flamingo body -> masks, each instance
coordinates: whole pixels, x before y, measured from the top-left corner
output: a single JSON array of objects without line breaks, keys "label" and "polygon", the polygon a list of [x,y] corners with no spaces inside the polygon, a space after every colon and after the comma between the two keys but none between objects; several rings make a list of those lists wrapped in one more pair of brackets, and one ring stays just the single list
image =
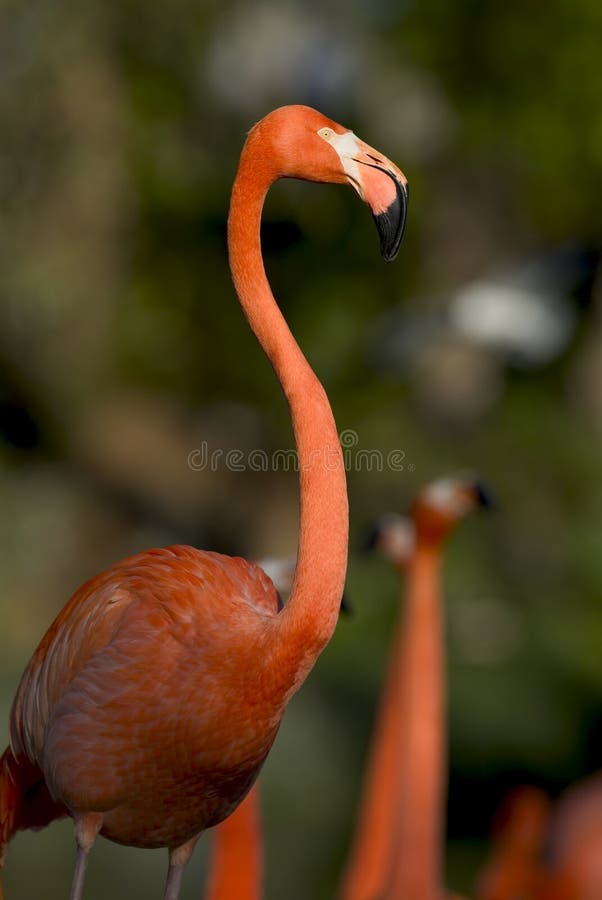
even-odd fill
[{"label": "flamingo body", "polygon": [[295,341],[273,297],[262,262],[260,224],[264,200],[270,185],[281,176],[352,185],[371,209],[381,236],[381,252],[388,261],[397,254],[405,222],[407,183],[399,169],[344,128],[308,107],[290,106],[273,111],[252,129],[245,143],[233,188],[228,223],[229,260],[234,285],[247,320],[272,364],[288,402],[296,439],[300,476],[300,531],[297,568],[289,601],[279,614],[276,591],[267,576],[253,563],[187,547],[152,550],[124,560],[85,584],[65,606],[39,645],[21,681],[11,715],[11,749],[4,754],[0,774],[0,866],[14,831],[67,813],[74,818],[78,852],[70,900],[81,900],[88,856],[98,832],[119,843],[143,847],[168,847],[171,855],[164,900],[178,899],[183,871],[201,831],[225,818],[247,794],[272,744],[288,699],[297,691],[331,636],[338,618],[347,561],[348,509],[344,467],[337,429],[325,391]]},{"label": "flamingo body", "polygon": [[91,809],[103,813],[101,833],[116,842],[141,847],[175,847],[227,816],[250,786],[276,735],[283,705],[271,691],[266,697],[258,673],[258,659],[262,660],[278,608],[276,591],[267,576],[254,563],[188,547],[177,546],[142,553],[120,562],[79,589],[49,629],[23,675],[11,714],[11,744],[16,757],[24,756],[37,764],[52,796],[60,798],[71,815]]}]

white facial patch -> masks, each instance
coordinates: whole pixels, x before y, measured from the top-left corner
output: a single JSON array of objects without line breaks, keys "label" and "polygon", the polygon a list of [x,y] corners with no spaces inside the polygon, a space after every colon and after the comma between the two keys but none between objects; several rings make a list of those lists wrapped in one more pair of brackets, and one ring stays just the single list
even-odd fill
[{"label": "white facial patch", "polygon": [[391,515],[384,520],[380,526],[378,544],[383,556],[396,565],[403,565],[408,562],[415,548],[416,541],[414,523],[406,516]]},{"label": "white facial patch", "polygon": [[323,139],[333,146],[339,157],[344,170],[351,184],[357,191],[361,198],[364,199],[363,191],[360,177],[359,166],[354,158],[361,152],[356,136],[350,131],[339,134],[329,129],[321,129],[318,133]]},{"label": "white facial patch", "polygon": [[424,491],[423,498],[429,502],[436,509],[454,516],[460,516],[465,514],[470,507],[470,501],[459,490],[459,485],[457,480],[452,478],[441,478],[428,485]]}]

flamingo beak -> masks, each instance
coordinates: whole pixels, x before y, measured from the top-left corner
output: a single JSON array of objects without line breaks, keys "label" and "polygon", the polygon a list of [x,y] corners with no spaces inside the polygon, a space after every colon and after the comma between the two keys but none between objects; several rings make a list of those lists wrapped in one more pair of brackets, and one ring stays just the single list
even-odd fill
[{"label": "flamingo beak", "polygon": [[394,163],[379,154],[370,147],[358,141],[361,151],[355,158],[360,176],[365,201],[370,206],[380,239],[380,251],[385,262],[393,262],[398,253],[405,229],[408,210],[409,190],[407,179]]},{"label": "flamingo beak", "polygon": [[379,233],[381,254],[386,262],[392,262],[398,254],[405,229],[409,194],[408,185],[400,183],[391,175],[395,183],[396,197],[384,212],[372,213]]},{"label": "flamingo beak", "polygon": [[374,550],[381,536],[381,530],[380,526],[375,524],[371,527],[369,532],[365,536],[360,546],[360,551],[362,554],[366,554]]},{"label": "flamingo beak", "polygon": [[467,505],[463,514],[467,514],[468,510],[477,508],[484,509],[488,511],[495,507],[494,502],[488,486],[484,485],[480,479],[473,477],[457,482],[457,488],[461,499]]},{"label": "flamingo beak", "polygon": [[477,505],[485,509],[490,510],[494,505],[488,488],[486,488],[481,482],[477,481],[473,485],[474,496],[476,497]]},{"label": "flamingo beak", "polygon": [[358,178],[361,188],[358,192],[370,207],[379,234],[381,254],[386,262],[392,262],[398,254],[405,229],[409,197],[409,187],[406,177],[394,163],[357,138],[357,150],[352,159],[357,165]]},{"label": "flamingo beak", "polygon": [[409,191],[406,177],[396,165],[377,151],[357,138],[352,132],[333,135],[330,141],[340,158],[347,181],[370,207],[379,233],[381,253],[385,261],[389,262],[394,260],[398,253],[405,228],[408,204]]}]

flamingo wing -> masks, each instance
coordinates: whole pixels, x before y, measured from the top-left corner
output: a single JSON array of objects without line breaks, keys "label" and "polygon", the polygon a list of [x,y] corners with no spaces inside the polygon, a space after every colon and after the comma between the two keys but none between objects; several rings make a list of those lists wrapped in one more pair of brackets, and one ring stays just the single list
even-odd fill
[{"label": "flamingo wing", "polygon": [[24,753],[33,761],[43,744],[45,731],[52,711],[74,678],[92,657],[109,644],[128,606],[134,601],[135,597],[122,583],[122,573],[117,566],[85,583],[63,608],[50,627],[34,653],[23,675],[12,707],[10,729],[11,745],[15,754]]},{"label": "flamingo wing", "polygon": [[[95,808],[106,808],[123,800],[118,794],[131,779],[110,766],[129,754],[129,775],[133,777],[136,764],[135,751],[148,754],[149,735],[157,747],[162,739],[172,747],[176,734],[170,728],[202,728],[202,719],[214,718],[216,697],[224,693],[213,689],[216,676],[227,679],[231,663],[228,649],[246,623],[277,614],[277,596],[273,585],[259,567],[242,560],[183,546],[145,552],[124,560],[84,584],[61,611],[38,646],[22,678],[11,713],[11,744],[14,754],[23,754],[41,767],[52,794],[65,800],[70,807],[87,806],[94,798]],[[91,784],[97,767],[100,796],[84,799],[77,785]],[[110,780],[120,789],[108,790]]]}]

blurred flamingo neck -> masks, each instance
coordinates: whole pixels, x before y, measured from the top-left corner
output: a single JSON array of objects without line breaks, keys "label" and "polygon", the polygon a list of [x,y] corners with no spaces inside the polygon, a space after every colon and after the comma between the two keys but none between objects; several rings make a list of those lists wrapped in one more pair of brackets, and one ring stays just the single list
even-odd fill
[{"label": "blurred flamingo neck", "polygon": [[214,832],[205,900],[261,900],[263,880],[263,846],[260,815],[259,790],[256,782],[247,796],[231,815],[215,828]]},{"label": "blurred flamingo neck", "polygon": [[400,756],[401,765],[399,806],[398,859],[393,881],[392,898],[420,897],[424,900],[439,900],[442,896],[442,853],[444,802],[446,783],[446,745],[443,623],[440,592],[441,546],[419,541],[409,567],[406,607],[404,616],[403,705],[403,723]]},{"label": "blurred flamingo neck", "polygon": [[297,689],[332,634],[338,618],[347,562],[348,512],[345,472],[336,426],[326,394],[295,341],[275,301],[266,276],[261,253],[260,223],[265,194],[276,177],[265,162],[269,147],[261,154],[261,144],[256,141],[245,146],[233,188],[228,226],[229,255],[233,281],[247,319],[270,361],[281,384],[289,405],[295,436],[300,476],[300,533],[297,568],[290,600],[276,621],[281,639],[278,644],[278,670],[287,699]]},{"label": "blurred flamingo neck", "polygon": [[394,862],[397,857],[397,829],[399,802],[401,736],[403,724],[404,636],[401,621],[396,628],[388,666],[372,736],[355,830],[340,892],[340,900],[364,900],[368,898],[385,897]]}]

